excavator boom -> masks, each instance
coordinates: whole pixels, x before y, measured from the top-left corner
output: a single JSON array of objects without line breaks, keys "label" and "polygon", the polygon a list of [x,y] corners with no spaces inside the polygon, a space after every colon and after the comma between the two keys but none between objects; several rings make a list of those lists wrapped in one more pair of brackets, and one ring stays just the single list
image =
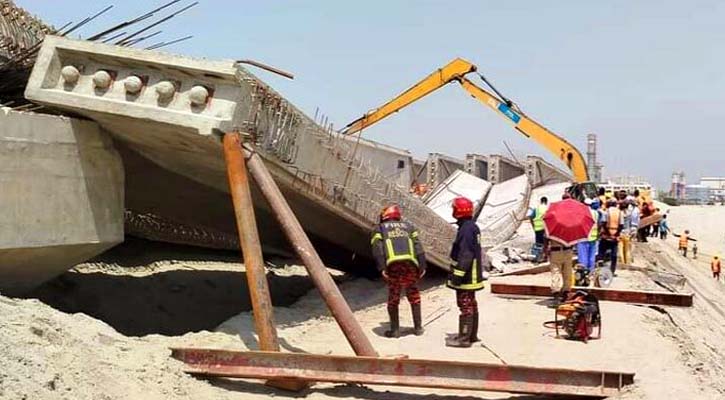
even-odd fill
[{"label": "excavator boom", "polygon": [[527,116],[507,100],[502,99],[483,89],[464,76],[477,70],[476,66],[460,58],[456,58],[448,64],[433,73],[387,103],[347,125],[341,133],[350,135],[355,134],[445,85],[453,81],[457,82],[472,96],[504,117],[513,124],[514,128],[525,136],[534,140],[563,162],[572,172],[575,182],[580,183],[588,181],[588,173],[586,163],[582,155],[576,147],[563,138],[550,131]]},{"label": "excavator boom", "polygon": [[575,182],[584,182],[589,180],[586,163],[579,150],[563,138],[550,131],[527,116],[514,106],[510,107],[493,95],[462,76],[458,81],[465,90],[475,98],[501,115],[511,122],[516,130],[525,136],[537,142],[562,161],[571,170]]},{"label": "excavator boom", "polygon": [[445,66],[437,70],[401,94],[382,106],[366,114],[362,117],[352,122],[345,127],[342,133],[347,135],[351,135],[359,132],[365,128],[372,125],[393,113],[394,113],[454,80],[463,76],[468,73],[476,71],[476,66],[460,58],[456,58]]}]

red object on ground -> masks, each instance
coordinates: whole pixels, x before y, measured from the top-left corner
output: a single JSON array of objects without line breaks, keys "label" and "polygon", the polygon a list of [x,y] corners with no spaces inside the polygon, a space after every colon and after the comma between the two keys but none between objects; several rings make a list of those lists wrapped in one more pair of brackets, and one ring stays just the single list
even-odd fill
[{"label": "red object on ground", "polygon": [[551,204],[543,217],[544,224],[547,237],[565,246],[572,246],[581,241],[587,240],[594,223],[591,213],[590,208],[581,202],[571,199],[567,199]]}]

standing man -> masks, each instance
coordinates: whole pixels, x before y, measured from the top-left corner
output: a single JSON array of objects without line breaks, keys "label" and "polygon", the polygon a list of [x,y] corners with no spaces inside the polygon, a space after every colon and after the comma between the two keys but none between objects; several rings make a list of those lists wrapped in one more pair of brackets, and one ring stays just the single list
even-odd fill
[{"label": "standing man", "polygon": [[686,258],[688,249],[689,241],[697,241],[696,239],[688,237],[690,233],[689,230],[685,230],[683,234],[674,234],[673,232],[673,236],[678,237],[679,239],[678,251],[681,251],[684,257]]},{"label": "standing man", "polygon": [[623,226],[619,241],[620,256],[618,260],[625,264],[630,264],[633,262],[632,251],[632,239],[634,236],[639,224],[639,211],[637,207],[633,207],[626,199],[619,202],[619,208],[622,215]]},{"label": "standing man", "polygon": [[542,257],[544,253],[545,231],[544,227],[543,216],[548,209],[548,198],[544,196],[540,198],[540,203],[537,207],[530,209],[528,214],[535,234],[534,255],[536,263],[542,261]]},{"label": "standing man", "polygon": [[717,280],[719,280],[721,269],[721,262],[718,255],[714,255],[712,260],[711,263],[711,269],[713,274],[713,278]]},{"label": "standing man", "polygon": [[578,262],[585,267],[590,274],[594,270],[598,246],[599,232],[599,227],[600,215],[598,211],[599,207],[599,200],[586,199],[585,204],[589,205],[591,209],[590,211],[594,222],[587,241],[582,241],[577,244],[577,248]]},{"label": "standing man", "polygon": [[[617,205],[616,200],[610,200],[608,203],[608,207],[603,217],[602,229],[600,235],[600,250],[599,248],[600,257],[604,258],[608,256],[610,260],[611,270],[613,275],[615,274],[617,263],[617,257],[618,243],[623,227],[623,219],[622,214]],[[610,254],[606,255],[609,250]]]},{"label": "standing man", "polygon": [[667,214],[665,214],[660,222],[660,227],[659,225],[660,233],[660,239],[663,240],[667,239],[667,235],[670,230],[668,225],[667,218]]},{"label": "standing man", "polygon": [[453,217],[457,220],[458,230],[450,255],[452,262],[447,282],[447,286],[456,291],[456,301],[460,311],[458,335],[446,339],[446,346],[453,347],[470,347],[472,343],[479,341],[477,336],[479,319],[478,306],[475,295],[477,291],[483,289],[484,285],[482,270],[482,250],[480,240],[480,230],[473,220],[473,202],[465,197],[458,197],[453,200]]},{"label": "standing man", "polygon": [[398,205],[394,204],[386,207],[382,210],[379,223],[373,232],[371,242],[372,250],[377,266],[389,288],[387,306],[390,322],[390,329],[385,332],[386,337],[399,338],[399,305],[401,292],[405,290],[406,296],[411,306],[415,335],[419,336],[423,334],[421,311],[421,298],[416,283],[426,272],[426,263],[424,251],[418,239],[418,230],[410,223],[402,220],[401,210]]}]

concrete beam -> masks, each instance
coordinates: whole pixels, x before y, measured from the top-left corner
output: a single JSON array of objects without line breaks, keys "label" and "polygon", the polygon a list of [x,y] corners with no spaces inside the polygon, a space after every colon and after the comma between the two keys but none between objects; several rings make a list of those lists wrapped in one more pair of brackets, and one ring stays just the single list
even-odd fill
[{"label": "concrete beam", "polygon": [[438,186],[456,170],[465,170],[465,161],[439,153],[429,153],[427,164],[427,184],[429,189],[431,190]]},{"label": "concrete beam", "polygon": [[0,271],[0,291],[4,294],[20,294],[58,275],[77,264],[123,241],[124,180],[121,159],[113,147],[110,136],[92,122],[56,116],[16,112],[5,108],[0,111],[0,205]]},{"label": "concrete beam", "polygon": [[494,184],[501,183],[519,176],[525,173],[524,167],[515,161],[500,155],[493,154],[488,156],[488,181]]},{"label": "concrete beam", "polygon": [[525,167],[526,173],[533,186],[537,187],[550,184],[568,182],[572,182],[572,177],[570,173],[568,173],[548,162],[541,157],[533,155],[528,155],[525,162]]}]

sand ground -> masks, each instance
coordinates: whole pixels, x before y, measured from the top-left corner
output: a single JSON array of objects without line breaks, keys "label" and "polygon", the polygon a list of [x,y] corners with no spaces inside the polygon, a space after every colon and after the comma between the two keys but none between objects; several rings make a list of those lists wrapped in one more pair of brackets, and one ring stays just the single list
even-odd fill
[{"label": "sand ground", "polygon": [[[141,260],[134,266],[115,263],[83,265],[61,278],[85,289],[69,289],[56,281],[62,289],[45,288],[46,304],[38,300],[0,297],[0,315],[4,315],[0,338],[0,399],[262,399],[267,397],[325,399],[394,399],[398,400],[480,398],[504,399],[513,398],[535,399],[544,397],[514,396],[503,393],[466,392],[392,387],[319,384],[301,395],[275,390],[253,381],[196,379],[183,373],[181,363],[169,358],[168,346],[212,347],[243,350],[256,348],[250,311],[228,316],[230,306],[209,295],[215,289],[202,290],[208,283],[196,287],[193,278],[173,271],[189,271],[209,279],[208,271],[224,274],[212,284],[235,280],[233,287],[224,286],[223,296],[246,296],[244,291],[234,292],[234,287],[243,287],[244,266],[230,259],[208,261],[189,258],[173,259],[173,251],[148,264]],[[716,399],[725,397],[725,385],[720,378],[725,364],[725,321],[723,284],[712,279],[707,265],[683,258],[675,252],[675,241],[655,241],[637,246],[636,264],[658,271],[680,274],[688,279],[684,286],[671,289],[695,293],[694,308],[653,308],[603,301],[603,338],[585,343],[556,339],[551,331],[541,325],[554,316],[540,299],[504,298],[483,291],[478,294],[481,313],[480,335],[486,347],[476,345],[469,349],[452,349],[444,346],[445,335],[456,330],[457,314],[453,292],[441,285],[442,275],[432,273],[424,281],[423,311],[426,334],[420,338],[408,333],[396,340],[381,336],[386,327],[385,289],[382,282],[336,275],[342,291],[379,354],[406,354],[412,357],[560,367],[632,371],[636,373],[636,384],[619,397],[629,399],[654,399],[671,398]],[[275,318],[283,351],[301,351],[320,354],[354,354],[315,290],[294,296],[280,295],[287,304],[275,306]],[[615,281],[615,287],[664,290],[652,280],[661,275],[622,270]],[[280,265],[270,271],[281,290],[308,284],[300,266]],[[213,313],[216,302],[225,310],[214,318],[224,318],[214,333],[191,325],[172,323],[187,316],[205,322],[198,313]],[[547,284],[547,274],[492,279]],[[688,210],[671,210],[673,225],[682,217],[697,236],[698,227],[687,218]],[[122,308],[124,303],[133,304],[133,313],[120,314],[103,322],[113,307]],[[406,301],[401,306],[402,327],[412,326]],[[165,323],[182,332],[161,335]],[[74,304],[76,313],[58,311],[69,304]],[[185,299],[181,308],[170,308],[175,299]],[[525,244],[526,231],[522,227],[518,244]],[[151,322],[158,315],[167,315],[159,325]],[[133,326],[138,334],[118,332]],[[703,249],[717,243],[703,240]],[[246,298],[232,306],[245,307]],[[725,210],[717,216],[725,222]],[[97,308],[87,305],[93,301],[95,295]],[[134,320],[134,314],[146,314]]]}]

